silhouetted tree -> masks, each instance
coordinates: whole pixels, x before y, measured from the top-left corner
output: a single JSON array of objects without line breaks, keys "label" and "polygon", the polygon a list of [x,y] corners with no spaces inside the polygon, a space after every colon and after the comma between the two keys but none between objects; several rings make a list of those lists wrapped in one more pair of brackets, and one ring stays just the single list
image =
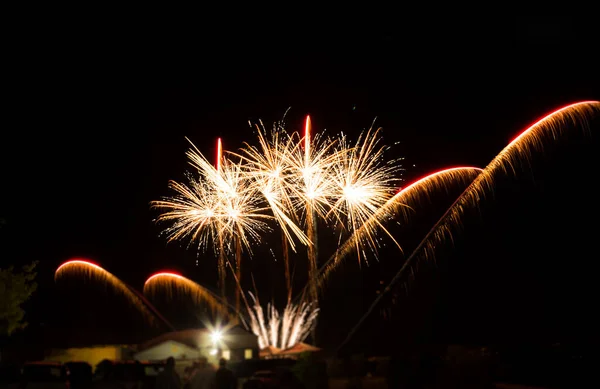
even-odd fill
[{"label": "silhouetted tree", "polygon": [[0,269],[0,335],[11,335],[14,331],[24,328],[28,324],[24,321],[25,313],[21,305],[28,300],[37,288],[37,283],[34,281],[36,276],[35,268],[38,262],[34,262],[30,264],[23,266],[20,272],[14,270],[13,266],[4,269]]}]

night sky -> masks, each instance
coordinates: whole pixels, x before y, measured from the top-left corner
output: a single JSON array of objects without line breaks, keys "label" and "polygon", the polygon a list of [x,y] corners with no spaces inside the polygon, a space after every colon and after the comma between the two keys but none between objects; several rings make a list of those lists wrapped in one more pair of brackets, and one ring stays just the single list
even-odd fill
[{"label": "night sky", "polygon": [[[438,18],[415,15],[382,16],[380,20],[329,23],[320,19],[306,28],[298,21],[203,23],[180,30],[146,22],[139,25],[91,23],[27,33],[8,46],[10,71],[3,73],[8,93],[2,143],[1,240],[2,266],[39,260],[39,290],[28,305],[29,332],[59,342],[107,342],[151,335],[125,302],[93,284],[76,281],[55,285],[52,274],[59,264],[72,257],[88,257],[140,291],[146,278],[157,270],[172,269],[216,290],[215,258],[202,254],[196,267],[196,253],[162,239],[148,203],[169,194],[168,179],[182,180],[187,169],[187,136],[208,156],[213,156],[217,137],[222,137],[225,149],[234,150],[255,139],[247,121],[262,119],[268,127],[289,109],[286,122],[291,130],[301,129],[304,116],[310,113],[315,131],[345,132],[354,138],[376,119],[392,157],[402,157],[406,183],[443,167],[466,165],[484,167],[515,135],[542,116],[569,103],[600,98],[590,17],[568,17]],[[356,344],[431,342],[481,343],[586,340],[598,340],[596,309],[598,294],[596,249],[598,120],[594,120],[588,133],[574,131],[547,146],[514,176],[499,180],[495,191],[476,213],[466,215],[462,232],[455,235],[454,246],[441,247],[437,261],[422,263],[411,282],[402,284],[394,304],[387,298],[382,306],[392,317],[386,321],[378,309],[357,335]],[[336,347],[375,297],[381,281],[387,283],[411,251],[461,190],[455,187],[446,195],[435,196],[408,224],[397,229],[406,254],[385,248],[377,261],[360,267],[353,256],[324,290],[319,335],[321,346]],[[246,261],[256,277],[262,301],[280,300],[283,286],[269,281],[282,278],[281,265],[264,253]],[[197,326],[197,309],[182,301],[170,305],[157,301],[157,306],[178,328]]]}]

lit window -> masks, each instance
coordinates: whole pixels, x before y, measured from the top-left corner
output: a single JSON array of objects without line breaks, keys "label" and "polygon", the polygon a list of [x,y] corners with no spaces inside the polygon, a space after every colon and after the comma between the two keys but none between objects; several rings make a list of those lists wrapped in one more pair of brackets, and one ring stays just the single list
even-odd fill
[{"label": "lit window", "polygon": [[253,355],[252,349],[245,349],[244,355],[245,359],[252,359]]},{"label": "lit window", "polygon": [[223,350],[222,353],[222,358],[227,359],[225,360],[230,360],[231,355],[230,350]]}]

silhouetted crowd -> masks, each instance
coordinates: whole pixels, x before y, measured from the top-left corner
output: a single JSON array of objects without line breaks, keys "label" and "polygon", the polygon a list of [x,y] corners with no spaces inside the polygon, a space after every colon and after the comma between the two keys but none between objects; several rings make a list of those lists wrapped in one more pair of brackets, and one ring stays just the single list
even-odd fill
[{"label": "silhouetted crowd", "polygon": [[167,359],[164,370],[158,374],[156,381],[155,389],[237,389],[237,381],[233,372],[226,367],[226,360],[222,358],[219,361],[219,366],[217,370],[209,363],[205,357],[201,358],[191,366],[186,368],[182,379],[175,370],[175,360],[171,357]]}]

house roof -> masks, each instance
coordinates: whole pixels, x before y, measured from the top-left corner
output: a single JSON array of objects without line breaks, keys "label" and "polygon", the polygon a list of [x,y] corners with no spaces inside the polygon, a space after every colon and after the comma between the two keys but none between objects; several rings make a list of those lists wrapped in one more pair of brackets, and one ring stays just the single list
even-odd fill
[{"label": "house roof", "polygon": [[202,329],[189,329],[180,331],[168,332],[161,335],[141,344],[138,351],[146,350],[160,344],[168,341],[172,341],[180,343],[193,348],[198,348],[199,341],[203,335],[209,334],[209,330],[204,328]]},{"label": "house roof", "polygon": [[270,345],[260,350],[259,353],[260,356],[268,356],[277,354],[281,352],[281,349],[278,348]]},{"label": "house roof", "polygon": [[[206,346],[207,336],[210,336],[211,331],[205,328],[201,328],[199,329],[189,329],[165,333],[146,342],[142,343],[138,349],[140,351],[148,349],[162,343],[169,341],[173,341],[194,348]],[[235,326],[226,330],[225,342],[229,345],[234,344],[240,347],[251,347],[253,343],[257,342],[257,337],[253,334],[238,326]],[[253,342],[249,342],[250,338],[252,338]]]},{"label": "house roof", "polygon": [[297,354],[304,352],[313,352],[320,351],[321,349],[317,347],[301,342],[300,342],[295,345],[287,349],[283,350],[278,353],[278,355],[282,355]]}]

